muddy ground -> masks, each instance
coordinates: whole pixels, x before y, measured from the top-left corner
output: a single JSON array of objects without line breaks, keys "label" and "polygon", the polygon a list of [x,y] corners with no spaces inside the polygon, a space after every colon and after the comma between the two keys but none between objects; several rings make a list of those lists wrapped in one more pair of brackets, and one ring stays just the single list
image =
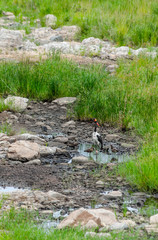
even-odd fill
[{"label": "muddy ground", "polygon": [[[103,164],[96,163],[92,161],[88,164],[77,164],[73,165],[69,162],[74,155],[79,155],[78,150],[80,143],[88,143],[92,146],[92,134],[94,127],[93,121],[76,121],[72,115],[68,116],[67,112],[71,112],[68,106],[61,106],[54,103],[30,102],[28,108],[22,113],[4,112],[0,114],[0,119],[1,123],[7,121],[11,123],[14,134],[27,132],[36,134],[47,140],[47,146],[56,146],[68,150],[71,156],[57,156],[53,159],[43,159],[42,165],[38,166],[21,164],[16,165],[10,162],[0,165],[0,186],[15,186],[21,188],[27,188],[45,190],[43,191],[53,190],[64,194],[68,196],[73,200],[73,205],[70,201],[67,206],[77,207],[81,206],[83,207],[90,206],[94,204],[101,204],[107,207],[111,207],[114,203],[116,208],[122,207],[123,202],[118,199],[114,200],[113,202],[103,197],[102,193],[106,191],[117,190],[121,190],[125,196],[129,192],[127,191],[132,190],[128,183],[119,176],[115,174],[117,167],[117,155],[126,154],[134,154],[138,147],[137,143],[138,139],[133,133],[129,131],[124,133],[118,128],[112,127],[107,124],[101,126],[98,130],[101,134],[104,141],[104,153],[110,155],[109,149],[116,153],[116,158],[112,159],[114,162]],[[63,143],[54,141],[54,136],[63,135],[68,138],[68,143]],[[63,124],[71,120],[75,121],[67,127],[63,127]],[[106,184],[100,186],[97,182],[101,180]]]}]

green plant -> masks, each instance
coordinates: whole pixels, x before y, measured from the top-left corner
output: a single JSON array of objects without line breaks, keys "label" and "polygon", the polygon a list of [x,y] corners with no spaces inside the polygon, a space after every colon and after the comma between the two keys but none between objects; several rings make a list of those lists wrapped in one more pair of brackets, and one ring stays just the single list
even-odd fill
[{"label": "green plant", "polygon": [[14,133],[13,129],[12,129],[11,125],[6,122],[4,123],[2,123],[0,127],[0,132],[4,133],[8,135],[13,135]]}]

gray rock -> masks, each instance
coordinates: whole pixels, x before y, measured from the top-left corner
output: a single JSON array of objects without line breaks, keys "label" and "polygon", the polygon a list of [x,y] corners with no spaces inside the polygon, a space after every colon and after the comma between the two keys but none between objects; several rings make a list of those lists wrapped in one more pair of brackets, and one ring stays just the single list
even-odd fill
[{"label": "gray rock", "polygon": [[21,111],[25,110],[27,108],[28,102],[29,100],[26,98],[19,97],[15,96],[8,96],[4,101],[5,104],[8,105],[9,105],[10,109]]},{"label": "gray rock", "polygon": [[99,188],[104,188],[105,184],[103,181],[100,180],[96,182],[96,187]]},{"label": "gray rock", "polygon": [[69,121],[61,125],[62,128],[66,128],[72,126],[76,125],[75,124],[75,121],[71,120],[72,121]]},{"label": "gray rock", "polygon": [[108,228],[111,230],[124,230],[129,228],[128,224],[124,223],[120,223],[118,222],[113,224]]},{"label": "gray rock", "polygon": [[22,43],[23,35],[25,34],[24,31],[20,30],[10,30],[2,28],[1,30],[0,28],[0,48],[16,48],[22,45]]},{"label": "gray rock", "polygon": [[150,224],[157,224],[158,226],[158,214],[151,216],[150,219]]},{"label": "gray rock", "polygon": [[71,156],[69,152],[65,149],[57,148],[56,151],[56,155],[62,155],[68,158],[71,158]]},{"label": "gray rock", "polygon": [[37,45],[35,43],[28,40],[22,43],[24,44],[21,46],[20,45],[20,49],[27,50],[25,51],[37,50]]},{"label": "gray rock", "polygon": [[45,22],[47,27],[55,27],[57,21],[57,17],[52,14],[47,14],[45,17],[46,22]]},{"label": "gray rock", "polygon": [[129,228],[134,227],[136,227],[136,223],[132,220],[130,219],[126,219],[128,220],[120,220],[121,223],[123,223],[127,224]]},{"label": "gray rock", "polygon": [[39,154],[39,150],[40,148],[38,144],[33,142],[21,140],[19,140],[14,143],[10,144],[10,148],[9,146],[7,157],[10,159],[23,162],[26,162],[36,158],[38,158]]},{"label": "gray rock", "polygon": [[108,193],[105,195],[105,198],[109,199],[113,199],[122,198],[122,192],[118,191],[112,191]]},{"label": "gray rock", "polygon": [[44,157],[44,156],[53,155],[56,153],[57,148],[55,147],[51,147],[41,146],[39,151],[40,155]]},{"label": "gray rock", "polygon": [[135,148],[135,145],[127,143],[121,143],[121,146],[125,148],[132,149],[130,148]]},{"label": "gray rock", "polygon": [[27,140],[35,142],[41,145],[46,143],[47,142],[43,139],[35,135],[27,133],[26,133],[19,135],[15,136],[16,140]]},{"label": "gray rock", "polygon": [[149,235],[150,234],[153,233],[158,234],[158,225],[156,224],[150,224],[152,225],[147,225],[146,224],[145,229]]},{"label": "gray rock", "polygon": [[63,42],[63,37],[59,35],[55,35],[55,36],[50,37],[50,41],[52,42],[56,41],[54,42]]},{"label": "gray rock", "polygon": [[106,140],[109,141],[116,141],[120,139],[120,136],[116,134],[107,134],[106,136]]},{"label": "gray rock", "polygon": [[72,163],[75,164],[83,164],[91,162],[90,161],[87,157],[83,156],[79,156],[77,157],[73,157],[72,159]]},{"label": "gray rock", "polygon": [[68,138],[63,136],[59,136],[55,138],[54,141],[56,142],[67,143],[68,142]]},{"label": "gray rock", "polygon": [[59,52],[65,54],[73,54],[77,55],[76,54],[80,55],[81,49],[81,44],[77,42],[49,42],[51,43],[44,44],[42,47],[43,50],[47,52]]},{"label": "gray rock", "polygon": [[28,162],[24,163],[27,165],[40,165],[41,163],[42,162],[38,159],[33,159],[35,160],[32,160]]},{"label": "gray rock", "polygon": [[62,97],[64,98],[59,98],[53,101],[53,103],[55,103],[61,105],[65,105],[74,103],[76,101],[76,97]]}]

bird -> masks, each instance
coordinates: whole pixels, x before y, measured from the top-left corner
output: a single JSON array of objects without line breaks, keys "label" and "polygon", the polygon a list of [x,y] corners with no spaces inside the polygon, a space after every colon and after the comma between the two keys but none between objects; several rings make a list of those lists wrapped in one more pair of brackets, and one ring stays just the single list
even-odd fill
[{"label": "bird", "polygon": [[83,150],[85,151],[83,152],[89,152],[90,153],[94,151],[94,148],[92,147],[88,149]]},{"label": "bird", "polygon": [[98,119],[94,119],[95,127],[94,126],[94,131],[92,135],[92,137],[94,144],[98,145],[99,146],[102,151],[103,149],[103,141],[101,136],[97,131],[97,126],[100,126],[97,120]]}]

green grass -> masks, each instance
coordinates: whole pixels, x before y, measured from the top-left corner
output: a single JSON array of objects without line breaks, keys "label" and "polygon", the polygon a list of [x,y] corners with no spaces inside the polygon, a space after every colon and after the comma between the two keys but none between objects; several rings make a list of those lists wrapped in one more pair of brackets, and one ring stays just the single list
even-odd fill
[{"label": "green grass", "polygon": [[81,35],[77,37],[81,39],[92,36],[111,40],[115,42],[119,45],[150,46],[156,46],[158,43],[158,7],[157,0],[90,0],[61,0],[63,1],[55,0],[8,0],[6,5],[6,0],[0,0],[0,12],[4,11],[12,11],[17,16],[17,20],[21,21],[23,16],[28,16],[31,21],[31,25],[33,24],[33,20],[37,18],[41,19],[43,26],[44,24],[44,16],[47,14],[53,14],[57,16],[58,20],[56,27],[59,27],[63,25],[71,25],[73,24],[81,26]]},{"label": "green grass", "polygon": [[[35,213],[33,214],[27,211],[22,209],[18,211],[13,208],[12,207],[10,211],[4,212],[3,213],[0,217],[0,240],[25,240],[23,239],[31,240],[55,240],[53,239],[62,240],[82,240],[98,239],[98,238],[99,237],[85,237],[85,234],[86,230],[82,230],[78,228],[72,229],[74,228],[69,228],[61,230],[56,229],[52,229],[52,231],[48,231],[46,232],[41,228],[37,227],[37,222],[33,219],[35,219]],[[114,239],[121,240],[135,240],[142,239],[146,240],[148,239],[152,240],[156,240],[156,236],[153,235],[149,236],[144,232],[145,233],[141,233],[139,230],[135,230],[129,229],[131,230],[120,232],[111,232],[111,237],[106,239],[109,239],[114,240]],[[101,240],[102,240],[106,237],[102,237]]]},{"label": "green grass", "polygon": [[14,63],[0,63],[0,95],[6,94],[19,95],[32,99],[45,100],[51,100],[58,97],[69,96],[76,96],[78,100],[74,107],[76,119],[91,119],[95,117],[101,122],[108,122],[116,125],[121,129],[125,130],[132,129],[144,139],[144,143],[142,148],[136,158],[121,166],[120,173],[139,188],[143,190],[147,190],[151,191],[158,190],[158,160],[157,158],[158,152],[158,73],[157,62],[158,58],[153,59],[142,56],[136,58],[131,62],[124,61],[119,63],[119,67],[115,76],[111,76],[107,74],[102,66],[91,66],[84,68],[66,60],[60,59],[60,56],[54,56],[48,60],[33,64],[28,62]]}]

